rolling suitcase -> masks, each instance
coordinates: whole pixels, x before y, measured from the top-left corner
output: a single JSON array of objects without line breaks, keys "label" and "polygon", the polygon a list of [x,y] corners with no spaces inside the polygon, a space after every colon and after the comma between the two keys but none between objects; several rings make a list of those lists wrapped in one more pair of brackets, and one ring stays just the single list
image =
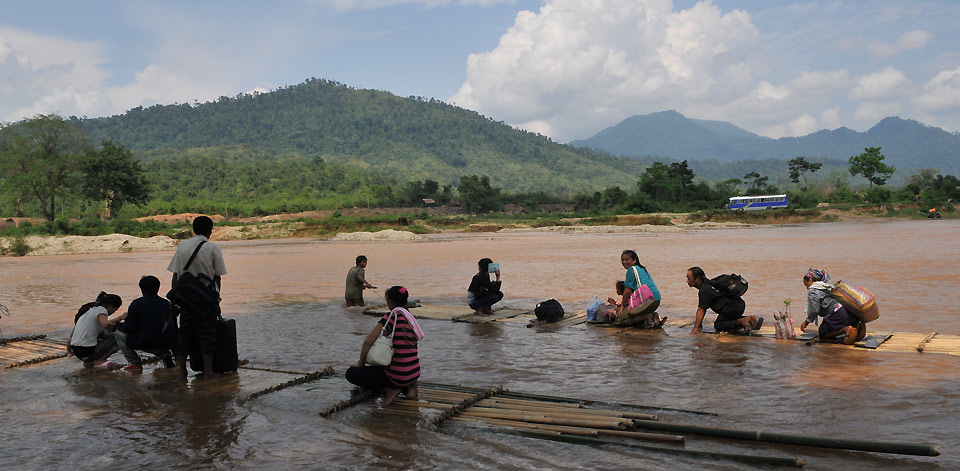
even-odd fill
[{"label": "rolling suitcase", "polygon": [[[237,345],[236,321],[233,319],[225,319],[221,317],[217,319],[216,351],[213,360],[213,373],[224,373],[237,371],[239,364]],[[201,352],[198,350],[190,356],[190,366],[193,371],[203,371],[203,358]]]}]

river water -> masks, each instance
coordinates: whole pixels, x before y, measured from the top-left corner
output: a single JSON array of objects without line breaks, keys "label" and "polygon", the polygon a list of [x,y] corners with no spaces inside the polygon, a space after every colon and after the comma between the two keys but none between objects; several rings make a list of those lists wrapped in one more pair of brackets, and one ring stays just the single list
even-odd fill
[{"label": "river water", "polygon": [[[582,309],[590,295],[611,296],[614,282],[623,276],[618,254],[625,248],[637,250],[663,294],[660,315],[690,318],[696,310],[696,292],[685,285],[685,269],[699,264],[709,276],[733,271],[749,279],[748,312],[768,316],[792,297],[794,318],[801,319],[805,292],[800,279],[808,267],[825,267],[837,278],[868,286],[878,297],[882,313],[870,330],[960,334],[959,221],[917,221],[821,224],[642,234],[446,234],[415,242],[250,241],[221,243],[229,272],[223,279],[224,312],[238,320],[240,357],[256,365],[310,372],[331,365],[340,372],[356,360],[360,343],[377,319],[340,307],[345,275],[357,254],[368,255],[367,279],[383,290],[400,283],[425,303],[460,303],[479,258],[488,256],[501,263],[507,307],[529,308],[540,299],[556,298],[569,310]],[[524,328],[521,324],[473,325],[423,319],[426,337],[420,345],[424,381],[483,386],[503,385],[518,391],[717,412],[717,418],[668,413],[665,420],[736,428],[944,445],[942,457],[926,458],[690,439],[686,448],[800,457],[807,460],[807,469],[959,469],[960,358],[934,354],[885,353],[830,346],[808,347],[804,343],[691,334],[676,328],[629,337],[586,325],[557,330]],[[38,366],[0,371],[0,469],[103,469],[127,466],[169,469],[192,463],[202,469],[339,469],[374,468],[401,469],[742,469],[742,464],[541,441],[454,426],[435,431],[415,419],[384,414],[366,403],[323,419],[316,414],[331,403],[347,397],[348,385],[340,378],[327,379],[270,394],[240,406],[233,391],[249,372],[205,391],[202,381],[180,386],[169,371],[148,366],[140,376],[115,372],[73,377],[80,365],[74,360],[59,360]],[[0,300],[13,314],[0,320],[4,336],[38,333],[65,339],[77,306],[104,290],[122,295],[125,307],[137,294],[136,280],[145,273],[160,276],[167,289],[170,252],[0,258]]]}]

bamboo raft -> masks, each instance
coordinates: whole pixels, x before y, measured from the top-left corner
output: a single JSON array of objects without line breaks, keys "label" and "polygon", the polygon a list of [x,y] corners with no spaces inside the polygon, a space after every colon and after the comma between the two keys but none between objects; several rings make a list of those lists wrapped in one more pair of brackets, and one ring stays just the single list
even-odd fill
[{"label": "bamboo raft", "polygon": [[44,335],[33,335],[8,339],[0,343],[0,363],[7,369],[39,363],[45,361],[66,357],[66,341],[49,339]]},{"label": "bamboo raft", "polygon": [[[797,339],[780,339],[784,341],[800,341],[810,345],[818,343],[825,343],[842,347],[857,348],[882,352],[909,352],[946,354],[960,357],[960,335],[944,335],[937,331],[929,333],[889,332],[868,331],[866,337],[852,346],[848,346],[828,340],[821,341],[815,332],[803,333],[798,331]],[[680,319],[670,317],[664,324],[664,330],[692,329],[693,319]],[[776,339],[774,326],[766,323],[761,329],[750,332],[749,337]],[[634,329],[623,329],[620,334],[635,336],[649,334],[650,330]],[[710,334],[739,335],[714,332],[712,324],[704,321],[704,333]]]},{"label": "bamboo raft", "polygon": [[[586,407],[587,401],[558,397],[509,392],[499,388],[475,388],[422,382],[418,399],[398,399],[380,411],[385,414],[424,419],[436,427],[451,423],[503,433],[510,433],[532,438],[596,446],[611,445],[657,452],[780,466],[802,467],[806,463],[801,459],[689,449],[684,448],[687,438],[680,433],[723,439],[730,439],[796,446],[923,456],[937,456],[941,453],[938,445],[920,443],[886,442],[723,428],[663,422],[656,415],[621,410]],[[362,402],[373,395],[363,393],[320,413],[324,417]],[[635,407],[627,404],[619,404],[620,409]],[[697,411],[679,411],[701,414],[710,414]]]},{"label": "bamboo raft", "polygon": [[[477,324],[498,323],[521,323],[529,327],[562,327],[582,324],[586,322],[586,314],[580,311],[567,313],[563,319],[553,323],[542,323],[536,319],[531,310],[506,308],[494,310],[492,314],[485,316],[474,315],[474,310],[467,306],[449,305],[437,305],[423,304],[409,310],[418,319],[449,320],[455,322],[460,322]],[[363,309],[364,314],[376,316],[382,316],[390,313],[384,304]]]}]

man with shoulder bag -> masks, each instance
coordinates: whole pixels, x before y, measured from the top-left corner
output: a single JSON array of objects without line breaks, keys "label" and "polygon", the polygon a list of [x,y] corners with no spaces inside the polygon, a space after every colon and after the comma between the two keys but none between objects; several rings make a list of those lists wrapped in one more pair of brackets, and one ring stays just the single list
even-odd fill
[{"label": "man with shoulder bag", "polygon": [[213,227],[213,222],[208,216],[198,216],[193,222],[194,237],[180,243],[175,254],[168,267],[168,271],[173,272],[172,287],[167,297],[179,312],[180,322],[179,339],[176,351],[176,360],[180,370],[180,379],[187,379],[187,355],[194,355],[198,345],[203,357],[203,374],[206,379],[213,376],[213,358],[217,348],[217,320],[220,314],[219,297],[221,286],[221,276],[227,274],[221,249],[209,240]]}]

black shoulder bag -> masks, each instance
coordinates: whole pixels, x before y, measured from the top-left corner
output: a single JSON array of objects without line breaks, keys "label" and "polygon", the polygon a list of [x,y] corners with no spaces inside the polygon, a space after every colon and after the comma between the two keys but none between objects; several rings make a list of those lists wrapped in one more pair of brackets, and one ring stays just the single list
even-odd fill
[{"label": "black shoulder bag", "polygon": [[206,315],[218,311],[214,308],[219,307],[220,296],[213,279],[202,273],[194,275],[187,271],[201,248],[208,241],[201,241],[194,251],[181,271],[183,275],[179,275],[177,285],[166,294],[168,300],[183,311],[201,315]]}]

